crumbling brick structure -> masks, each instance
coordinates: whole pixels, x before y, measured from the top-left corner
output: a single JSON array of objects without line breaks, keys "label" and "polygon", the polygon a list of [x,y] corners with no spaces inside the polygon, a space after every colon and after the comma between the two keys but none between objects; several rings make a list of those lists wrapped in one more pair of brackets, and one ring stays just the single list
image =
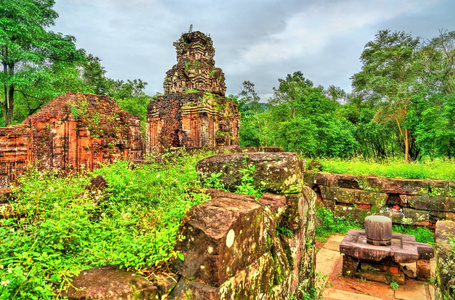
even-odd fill
[{"label": "crumbling brick structure", "polygon": [[67,93],[54,99],[46,105],[38,112],[28,117],[22,124],[5,128],[0,128],[0,187],[4,187],[15,180],[16,176],[23,172],[27,162],[37,162],[41,168],[55,168],[65,170],[77,169],[83,165],[88,171],[97,168],[99,164],[111,162],[117,158],[134,159],[140,159],[143,153],[143,144],[140,131],[140,119],[122,110],[115,101],[106,96],[91,95],[78,93]]},{"label": "crumbling brick structure", "polygon": [[148,152],[165,148],[175,147],[210,148],[218,146],[238,145],[239,114],[237,104],[233,101],[225,97],[226,88],[224,74],[221,69],[215,67],[214,56],[215,52],[211,38],[200,32],[196,31],[183,34],[179,40],[173,44],[177,51],[177,63],[166,74],[164,85],[164,95],[152,100],[148,106],[147,113],[146,147]]}]

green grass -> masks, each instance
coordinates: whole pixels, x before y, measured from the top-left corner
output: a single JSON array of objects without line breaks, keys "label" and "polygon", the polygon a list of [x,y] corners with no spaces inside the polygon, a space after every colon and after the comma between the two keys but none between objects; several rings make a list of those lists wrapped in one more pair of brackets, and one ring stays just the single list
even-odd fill
[{"label": "green grass", "polygon": [[417,242],[429,244],[429,245],[433,246],[435,245],[434,238],[434,234],[429,228],[425,227],[416,227],[414,228],[409,226],[397,225],[393,225],[392,233],[399,233],[413,235],[415,238]]},{"label": "green grass", "polygon": [[[426,179],[455,180],[455,162],[449,160],[437,159],[406,163],[401,160],[390,160],[382,162],[378,162],[371,160],[353,159],[349,160],[337,159],[330,159],[324,158],[318,160],[322,163],[324,172],[344,174],[363,175],[373,175],[392,178]],[[307,159],[308,163],[311,160]]]},{"label": "green grass", "polygon": [[317,224],[315,231],[315,235],[316,239],[322,242],[325,242],[327,237],[331,236],[332,234],[337,233],[346,234],[349,229],[361,229],[361,225],[356,221],[351,218],[346,218],[338,217],[334,216],[333,212],[329,209],[317,206],[316,209],[316,214],[319,218],[321,220],[321,224]]},{"label": "green grass", "polygon": [[[205,200],[204,194],[188,192],[191,188],[200,187],[194,165],[201,159],[214,153],[202,153],[192,156],[182,153],[177,156],[168,156],[164,163],[147,165],[133,168],[127,161],[119,161],[90,173],[74,174],[66,177],[51,171],[42,171],[31,169],[19,179],[19,186],[14,188],[13,195],[16,200],[10,200],[15,215],[11,218],[0,219],[0,299],[43,299],[56,298],[53,292],[63,289],[70,276],[84,269],[98,266],[111,265],[135,271],[142,274],[148,274],[179,254],[173,250],[181,217],[191,207]],[[91,192],[85,188],[92,177],[103,175],[108,183],[108,188],[101,192]]]}]

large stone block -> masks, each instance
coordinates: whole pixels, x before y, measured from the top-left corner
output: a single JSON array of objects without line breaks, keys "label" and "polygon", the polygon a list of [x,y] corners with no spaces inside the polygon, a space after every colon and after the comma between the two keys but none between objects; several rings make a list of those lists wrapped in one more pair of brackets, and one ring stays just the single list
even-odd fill
[{"label": "large stone block", "polygon": [[378,209],[386,205],[386,203],[388,196],[386,193],[375,192],[369,191],[359,191],[358,195],[359,195],[358,203],[357,201],[356,204],[362,204],[371,205],[372,209],[373,210]]},{"label": "large stone block", "polygon": [[221,300],[220,295],[219,288],[210,286],[194,280],[190,280],[189,279],[181,277],[176,286],[169,295],[167,299],[172,300],[179,300],[184,299],[193,300],[200,299]]},{"label": "large stone block", "polygon": [[383,193],[373,192],[356,189],[340,188],[335,188],[332,187],[328,188],[323,188],[323,195],[325,195],[324,199],[329,199],[337,201],[338,203],[342,203],[354,205],[367,205],[371,207],[379,208],[385,205],[387,198],[387,194]]},{"label": "large stone block", "polygon": [[259,152],[257,153],[238,153],[222,154],[210,157],[199,161],[196,167],[198,173],[203,181],[210,177],[212,173],[215,174],[221,173],[219,178],[229,189],[234,190],[241,184],[244,174],[240,171],[248,169],[251,165],[255,167],[250,176],[254,179],[252,183],[258,188],[266,191],[279,194],[294,193],[299,193],[303,185],[303,175],[302,171],[303,167],[296,153],[269,153]]},{"label": "large stone block", "polygon": [[359,176],[357,179],[359,186],[359,188],[364,190],[366,191],[377,192],[381,193],[384,192],[385,178],[373,176]]},{"label": "large stone block", "polygon": [[337,217],[344,217],[342,218],[350,217],[355,220],[357,220],[362,223],[363,223],[364,220],[366,216],[371,215],[374,213],[369,209],[367,209],[356,207],[351,206],[335,205],[335,209],[334,214]]},{"label": "large stone block", "polygon": [[420,210],[409,208],[403,208],[403,212],[395,212],[384,208],[379,211],[379,214],[387,216],[391,218],[393,223],[396,224],[410,225],[429,226],[430,224],[430,212],[426,210]]},{"label": "large stone block", "polygon": [[429,191],[428,192],[430,196],[445,196],[447,195],[449,191],[448,192],[449,185],[448,181],[442,180],[428,180],[428,187]]},{"label": "large stone block", "polygon": [[220,197],[203,203],[190,209],[181,220],[183,220],[178,233],[185,238],[178,241],[175,249],[184,255],[184,261],[177,258],[172,267],[174,272],[188,278],[194,278],[212,286],[219,286],[238,271],[252,263],[266,252],[267,246],[267,237],[262,206],[256,203],[236,199]]},{"label": "large stone block", "polygon": [[388,193],[394,194],[417,195],[428,194],[429,188],[429,184],[427,180],[415,179],[390,178],[385,178],[384,181],[384,191]]},{"label": "large stone block", "polygon": [[454,181],[450,181],[447,183],[447,187],[446,196],[451,197],[455,197],[455,183]]},{"label": "large stone block", "polygon": [[453,288],[454,283],[453,279],[455,276],[455,252],[453,251],[452,240],[455,236],[455,222],[449,221],[438,221],[436,224],[436,228],[434,237],[435,241],[436,263],[437,261],[436,270],[436,287],[435,285],[437,299],[455,299],[455,292]]},{"label": "large stone block", "polygon": [[158,299],[158,288],[150,283],[148,280],[132,272],[118,269],[112,266],[100,267],[82,271],[78,276],[74,277],[68,291],[61,294],[61,296],[66,297],[71,300],[94,299],[111,299],[115,300],[126,299],[148,299],[146,300]]},{"label": "large stone block", "polygon": [[335,200],[338,189],[339,188],[326,186],[321,186],[320,190],[321,192],[322,199],[333,200]]},{"label": "large stone block", "polygon": [[412,195],[414,196],[403,195],[402,198],[406,198],[407,204],[411,208],[422,210],[435,211],[450,211],[453,204],[453,202],[449,200],[443,195],[438,196],[420,195]]},{"label": "large stone block", "polygon": [[272,287],[277,280],[273,277],[278,276],[276,269],[276,265],[270,252],[266,253],[253,263],[246,268],[240,271],[233,277],[224,282],[219,289],[220,291],[220,299],[267,299],[267,296],[270,292]]}]

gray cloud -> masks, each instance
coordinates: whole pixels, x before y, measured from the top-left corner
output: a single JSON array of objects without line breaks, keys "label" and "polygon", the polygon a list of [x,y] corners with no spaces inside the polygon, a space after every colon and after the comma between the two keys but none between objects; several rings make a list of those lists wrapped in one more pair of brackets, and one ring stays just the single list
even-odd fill
[{"label": "gray cloud", "polygon": [[422,37],[429,38],[436,36],[441,28],[455,30],[453,15],[455,2],[448,0],[406,0],[398,1],[376,0],[366,1],[362,0],[284,1],[267,0],[243,1],[237,0],[229,1],[134,0],[57,0],[55,7],[60,16],[52,30],[76,36],[77,46],[101,58],[108,77],[124,80],[138,78],[148,82],[147,93],[161,92],[165,73],[176,61],[173,43],[192,23],[195,29],[211,35],[216,50],[215,63],[225,71],[228,93],[238,93],[244,80],[249,80],[255,83],[257,91],[265,101],[273,92],[272,87],[277,86],[278,80],[295,71],[300,70],[317,85],[336,85],[350,92],[350,77],[361,69],[359,58],[365,44],[374,38],[374,34],[380,29],[403,30]]}]

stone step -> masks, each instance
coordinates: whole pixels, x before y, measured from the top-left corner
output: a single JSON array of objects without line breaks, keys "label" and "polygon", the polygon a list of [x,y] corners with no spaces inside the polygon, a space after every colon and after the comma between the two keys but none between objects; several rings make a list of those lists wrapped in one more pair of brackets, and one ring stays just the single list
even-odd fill
[{"label": "stone step", "polygon": [[324,290],[322,297],[323,300],[347,300],[345,299],[354,300],[383,300],[383,299],[367,295],[358,294],[346,291],[334,289],[335,288],[328,288]]}]

